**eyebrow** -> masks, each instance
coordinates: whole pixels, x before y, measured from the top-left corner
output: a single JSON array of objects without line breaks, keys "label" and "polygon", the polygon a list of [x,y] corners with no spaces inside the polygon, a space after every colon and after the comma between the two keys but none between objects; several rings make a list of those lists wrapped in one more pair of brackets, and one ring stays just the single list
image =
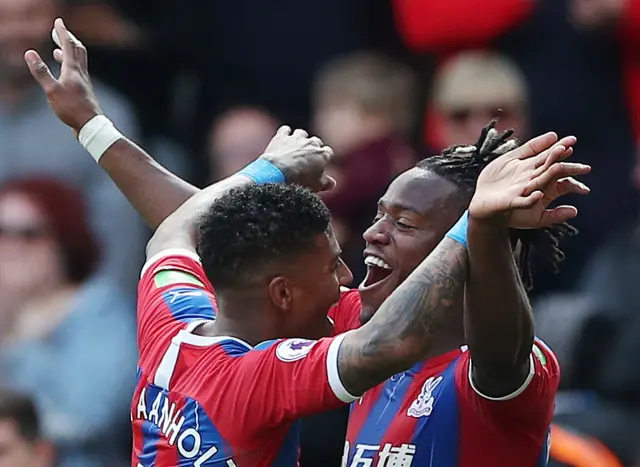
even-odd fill
[{"label": "eyebrow", "polygon": [[386,203],[383,199],[378,202],[378,207],[382,207],[388,209],[398,210],[403,211],[408,211],[420,215],[422,215],[421,211],[414,206],[411,206],[399,203]]}]

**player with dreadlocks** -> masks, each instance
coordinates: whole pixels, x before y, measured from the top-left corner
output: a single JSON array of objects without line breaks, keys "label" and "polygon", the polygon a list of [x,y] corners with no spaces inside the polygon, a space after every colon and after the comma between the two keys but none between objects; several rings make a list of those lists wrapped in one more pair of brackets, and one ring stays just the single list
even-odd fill
[{"label": "player with dreadlocks", "polygon": [[[494,128],[497,121],[493,121],[484,128],[476,145],[470,146],[459,145],[448,148],[439,156],[425,158],[416,164],[416,168],[431,172],[453,183],[466,194],[467,199],[471,201],[480,172],[494,159],[503,153],[516,147],[518,143],[515,138],[511,138],[513,129],[498,135]],[[559,247],[559,242],[563,237],[577,234],[577,230],[566,222],[562,222],[544,227],[540,229],[512,230],[512,239],[519,242],[517,261],[522,281],[526,289],[530,290],[533,286],[531,274],[531,254],[533,249],[540,251],[548,256],[555,270],[557,270],[558,263],[564,259],[564,254]],[[566,188],[573,182],[565,180],[558,188]]]},{"label": "player with dreadlocks", "polygon": [[[559,378],[559,366],[553,354],[540,340],[534,340],[533,321],[525,289],[531,287],[530,256],[534,253],[547,253],[555,265],[563,258],[558,242],[563,236],[577,233],[567,222],[553,223],[553,216],[574,209],[564,205],[551,211],[545,209],[553,199],[566,193],[586,194],[589,188],[572,179],[557,179],[548,185],[536,209],[541,218],[548,217],[537,230],[506,229],[508,220],[484,219],[483,206],[469,205],[483,171],[492,160],[519,146],[511,131],[499,133],[492,121],[482,132],[476,144],[451,146],[441,154],[423,160],[394,180],[378,203],[378,212],[373,224],[364,234],[367,245],[363,256],[369,272],[358,290],[346,292],[333,315],[339,328],[353,328],[370,319],[384,300],[408,278],[423,258],[430,254],[463,212],[468,209],[467,214],[459,224],[467,228],[468,277],[463,291],[449,296],[453,305],[434,338],[436,344],[429,358],[368,392],[352,406],[343,463],[345,467],[431,465],[440,467],[501,466],[546,466],[548,455],[548,435]],[[428,301],[431,297],[416,295],[414,299]]]},{"label": "player with dreadlocks", "polygon": [[[532,139],[521,150],[510,132],[500,134],[491,123],[473,146],[456,146],[422,162],[394,180],[378,204],[378,215],[364,235],[367,245],[363,256],[369,272],[358,290],[346,291],[331,312],[338,333],[359,327],[373,315],[378,335],[388,334],[388,329],[403,330],[393,338],[423,350],[426,360],[378,385],[352,406],[344,459],[346,467],[393,467],[427,465],[442,467],[500,466],[534,466],[546,464],[548,432],[559,375],[558,364],[552,352],[534,337],[530,307],[514,256],[514,247],[526,281],[529,285],[528,256],[535,248],[548,246],[555,260],[562,258],[557,242],[562,235],[575,232],[562,222],[578,214],[571,205],[548,209],[549,204],[564,193],[587,194],[588,187],[566,176],[588,173],[588,166],[558,162],[571,154],[575,137],[561,139],[551,133]],[[106,131],[107,138],[87,134],[83,144],[98,154],[99,162],[149,224],[155,228],[198,190],[166,171],[116,131]],[[60,119],[75,129],[99,113],[87,74],[71,69],[57,82],[35,52],[27,52],[26,60],[33,74],[49,92],[48,96]],[[369,373],[339,373],[340,388],[354,388],[358,395],[382,379],[372,377],[390,368],[366,343],[357,353],[367,361]],[[66,54],[81,67],[87,65],[83,49],[59,21],[56,28],[65,35]],[[355,357],[337,346],[336,360],[340,361]],[[533,226],[542,230],[528,232],[508,229]],[[388,309],[406,311],[389,320]],[[53,56],[62,62],[64,53],[58,49]],[[473,196],[477,187],[483,187],[483,197]],[[399,344],[395,341],[385,349],[390,353]],[[489,164],[500,156],[500,164]]]}]

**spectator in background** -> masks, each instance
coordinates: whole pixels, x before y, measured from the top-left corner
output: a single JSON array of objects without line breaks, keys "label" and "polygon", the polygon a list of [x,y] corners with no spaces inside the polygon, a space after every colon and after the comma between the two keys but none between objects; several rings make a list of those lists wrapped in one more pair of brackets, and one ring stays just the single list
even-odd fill
[{"label": "spectator in background", "polygon": [[135,381],[136,348],[134,311],[123,293],[102,276],[91,276],[99,264],[99,249],[88,227],[78,192],[56,181],[45,179],[25,179],[12,182],[0,188],[0,315],[2,319],[0,341],[0,373],[7,383],[32,395],[41,411],[44,434],[58,446],[61,467],[115,466],[118,455],[127,452],[120,443],[127,438],[129,404]]},{"label": "spectator in background", "polygon": [[25,395],[6,388],[0,388],[0,467],[54,467],[52,446],[42,438],[40,422],[36,408],[32,400]]},{"label": "spectator in background", "polygon": [[497,127],[500,131],[512,128],[516,130],[515,136],[521,139],[528,138],[528,119],[527,86],[525,77],[515,64],[505,57],[489,51],[471,51],[459,54],[446,61],[435,72],[429,109],[431,113],[427,121],[430,126],[427,130],[432,137],[432,145],[437,151],[455,144],[472,144],[477,140],[477,136],[488,121],[499,116]]},{"label": "spectator in background", "polygon": [[[61,132],[59,122],[48,110],[47,102],[25,65],[23,55],[28,48],[52,49],[51,24],[58,12],[58,0],[0,0],[0,184],[12,178],[38,174],[54,176],[67,181],[82,190],[90,208],[91,224],[99,236],[104,255],[103,272],[128,287],[135,283],[141,262],[145,236],[142,224],[135,212],[87,153],[77,142],[71,132]],[[97,83],[96,90],[105,112],[125,133],[135,135],[135,120],[127,103],[107,88]]]},{"label": "spectator in background", "polygon": [[364,247],[361,234],[370,224],[376,212],[371,209],[392,179],[415,163],[415,153],[406,143],[406,138],[413,125],[415,107],[414,78],[410,70],[399,63],[372,53],[361,53],[347,56],[330,63],[319,72],[314,87],[314,128],[325,143],[335,150],[335,161],[329,171],[338,183],[336,188],[322,197],[332,212],[334,229],[343,249],[344,257],[352,270],[356,279],[363,279],[365,271],[361,253]]},{"label": "spectator in background", "polygon": [[279,125],[278,121],[264,110],[251,107],[236,107],[224,113],[214,121],[209,133],[208,153],[210,170],[212,174],[211,181],[216,181],[234,174],[254,160],[264,150],[271,139],[276,132]]},{"label": "spectator in background", "polygon": [[[494,49],[513,59],[527,78],[530,110],[529,132],[534,135],[552,129],[560,134],[573,134],[578,137],[581,160],[593,166],[593,172],[583,180],[593,189],[588,201],[572,197],[566,200],[579,209],[580,215],[573,223],[582,233],[565,243],[567,260],[557,276],[551,270],[538,268],[534,273],[537,293],[568,288],[574,286],[586,261],[596,245],[602,242],[609,231],[625,224],[636,215],[637,196],[630,181],[634,150],[634,137],[629,112],[629,102],[640,116],[640,86],[632,84],[640,81],[637,50],[640,33],[640,0],[392,0],[397,27],[406,44],[414,51],[439,61],[455,52],[478,48]],[[598,13],[589,17],[601,16],[610,29],[572,27],[577,3],[603,12],[613,8],[612,14]],[[640,129],[640,117],[635,120],[635,127]],[[625,95],[625,74],[629,93]]]}]

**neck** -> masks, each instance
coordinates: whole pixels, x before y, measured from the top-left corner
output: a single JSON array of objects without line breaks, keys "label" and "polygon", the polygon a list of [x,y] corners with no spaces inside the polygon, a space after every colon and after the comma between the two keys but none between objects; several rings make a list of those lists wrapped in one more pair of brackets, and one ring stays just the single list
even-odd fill
[{"label": "neck", "polygon": [[265,301],[256,295],[245,292],[226,292],[217,295],[217,311],[215,320],[205,324],[194,331],[197,335],[210,336],[226,336],[235,337],[244,341],[253,346],[270,339],[281,337],[269,322],[270,310],[265,307]]}]

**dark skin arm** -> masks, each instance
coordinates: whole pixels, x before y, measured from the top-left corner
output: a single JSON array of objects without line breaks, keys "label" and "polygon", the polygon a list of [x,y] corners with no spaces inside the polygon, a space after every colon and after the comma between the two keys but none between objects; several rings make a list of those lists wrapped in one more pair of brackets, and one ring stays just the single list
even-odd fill
[{"label": "dark skin arm", "polygon": [[[530,370],[530,356],[534,340],[534,325],[530,303],[520,278],[513,254],[508,227],[523,228],[540,228],[565,221],[577,215],[577,210],[572,206],[563,205],[549,209],[550,204],[566,193],[587,194],[590,190],[583,184],[565,175],[580,175],[589,172],[590,166],[561,162],[572,154],[572,148],[577,138],[570,136],[564,138],[547,151],[549,155],[543,166],[534,172],[546,171],[543,175],[531,182],[530,188],[534,190],[538,198],[527,210],[514,210],[498,215],[486,215],[484,204],[472,201],[469,210],[468,238],[469,276],[466,283],[464,316],[465,336],[472,357],[474,386],[483,394],[489,397],[503,397],[512,394],[524,385]],[[532,140],[517,151],[539,152],[546,144],[542,144],[542,137]],[[487,187],[487,193],[501,191],[501,187],[495,183],[485,185],[482,179],[488,172],[482,172],[477,187]]]},{"label": "dark skin arm", "polygon": [[200,190],[169,171],[162,166],[134,143],[127,139],[120,139],[100,158],[100,164],[121,191],[150,227],[155,231],[166,218]]},{"label": "dark skin arm", "polygon": [[525,383],[530,367],[529,358],[533,343],[534,334],[531,307],[525,290],[521,282],[513,255],[506,218],[479,220],[470,217],[468,231],[469,276],[465,287],[465,312],[464,316],[466,341],[469,346],[473,360],[473,379],[478,390],[489,397],[501,397],[511,394]]},{"label": "dark skin arm", "polygon": [[339,375],[344,386],[352,395],[359,395],[393,375],[408,369],[427,355],[434,341],[434,337],[447,314],[456,312],[460,309],[461,291],[468,272],[466,249],[451,238],[445,237],[436,248],[393,293],[382,305],[370,321],[359,329],[348,334],[341,345],[338,358]]}]

